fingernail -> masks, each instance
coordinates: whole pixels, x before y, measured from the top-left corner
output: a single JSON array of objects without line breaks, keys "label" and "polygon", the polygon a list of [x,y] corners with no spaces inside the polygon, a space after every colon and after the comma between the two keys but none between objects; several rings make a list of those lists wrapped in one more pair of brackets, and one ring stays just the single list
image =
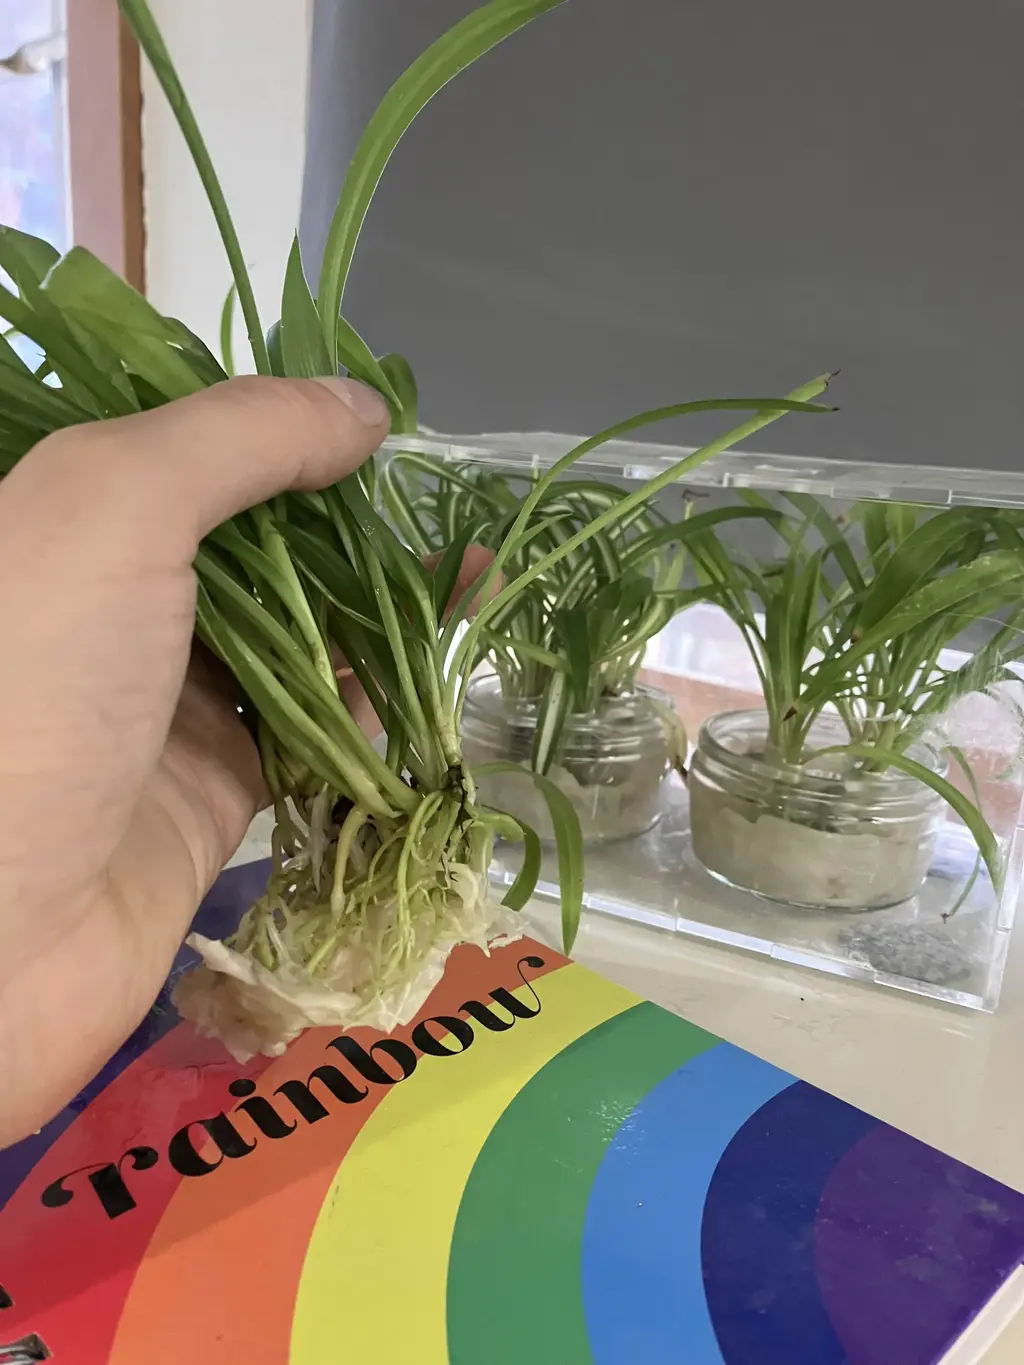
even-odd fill
[{"label": "fingernail", "polygon": [[324,377],[315,381],[326,388],[346,405],[359,421],[369,426],[378,426],[390,420],[390,415],[386,404],[376,391],[358,381],[348,378],[334,378]]}]

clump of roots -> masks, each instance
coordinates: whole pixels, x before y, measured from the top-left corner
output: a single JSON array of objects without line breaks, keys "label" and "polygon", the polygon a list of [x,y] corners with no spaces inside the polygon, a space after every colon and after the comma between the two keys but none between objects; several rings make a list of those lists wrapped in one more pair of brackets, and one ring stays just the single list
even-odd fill
[{"label": "clump of roots", "polygon": [[370,1026],[387,1032],[414,1017],[441,976],[448,954],[461,942],[485,947],[518,933],[513,918],[489,897],[487,874],[494,834],[457,789],[425,794],[411,814],[381,819],[323,789],[301,808],[279,805],[273,840],[273,866],[265,893],[246,914],[232,939],[218,943],[195,933],[189,940],[204,964],[178,982],[173,1002],[204,1034],[219,1037],[239,1061],[260,1053],[277,1056],[308,1025]]}]

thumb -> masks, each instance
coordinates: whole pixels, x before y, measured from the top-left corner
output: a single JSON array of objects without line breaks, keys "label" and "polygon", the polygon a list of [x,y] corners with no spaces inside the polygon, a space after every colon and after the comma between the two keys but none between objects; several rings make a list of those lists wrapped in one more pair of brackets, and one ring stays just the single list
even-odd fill
[{"label": "thumb", "polygon": [[71,510],[102,505],[107,525],[131,522],[146,530],[148,553],[158,552],[163,535],[173,536],[177,553],[191,558],[202,537],[227,518],[286,489],[320,489],[350,474],[372,454],[389,432],[388,408],[373,390],[351,379],[287,379],[245,376],[141,414],[66,429],[45,440],[23,460],[4,484],[9,506],[18,494],[30,498],[40,483]]}]

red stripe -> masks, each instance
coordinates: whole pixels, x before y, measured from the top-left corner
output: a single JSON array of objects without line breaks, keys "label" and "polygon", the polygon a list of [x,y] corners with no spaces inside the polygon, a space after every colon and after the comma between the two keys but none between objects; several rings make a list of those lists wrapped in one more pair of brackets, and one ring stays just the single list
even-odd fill
[{"label": "red stripe", "polygon": [[67,1360],[75,1365],[106,1365],[120,1313],[140,1260],[181,1178],[164,1158],[149,1171],[125,1171],[125,1181],[137,1200],[137,1207],[112,1221],[107,1217],[84,1172],[66,1181],[74,1200],[60,1208],[47,1209],[40,1202],[40,1194],[55,1180],[82,1167],[116,1161],[129,1146],[147,1144],[162,1149],[168,1137],[185,1123],[219,1112],[230,1081],[243,1074],[257,1079],[269,1063],[263,1057],[243,1068],[232,1061],[218,1044],[198,1038],[190,1026],[180,1024],[121,1074],[89,1106],[42,1158],[0,1213],[0,1246],[4,1264],[0,1277],[15,1304],[0,1317],[0,1336],[8,1341],[33,1332],[41,1336],[58,1361]]},{"label": "red stripe", "polygon": [[[0,1340],[38,1332],[57,1360],[82,1365],[141,1360],[139,1349],[122,1355],[122,1343],[138,1338],[136,1325],[117,1329],[127,1299],[131,1324],[139,1322],[137,1306],[152,1323],[152,1338],[145,1341],[146,1365],[210,1357],[223,1365],[285,1362],[293,1301],[310,1229],[342,1155],[386,1090],[374,1086],[365,1101],[275,1143],[264,1137],[250,1156],[226,1163],[208,1178],[182,1179],[166,1160],[166,1142],[181,1126],[236,1106],[226,1087],[237,1077],[265,1078],[259,1092],[270,1094],[286,1075],[304,1079],[324,1058],[323,1045],[337,1030],[318,1030],[297,1041],[282,1060],[257,1059],[243,1067],[229,1060],[219,1044],[198,1038],[190,1025],[179,1025],[112,1081],[45,1154],[0,1213],[0,1279],[15,1305],[0,1315]],[[485,957],[475,949],[459,949],[419,1018],[454,1012],[465,999],[522,984],[515,965],[526,953],[540,952],[547,971],[564,964],[564,958],[526,939]],[[135,1172],[126,1161],[124,1178],[138,1205],[115,1220],[108,1219],[84,1171],[65,1182],[75,1197],[60,1209],[43,1208],[39,1196],[53,1181],[80,1168],[117,1160],[129,1147],[151,1144],[161,1155],[154,1168]],[[267,1354],[267,1330],[276,1343],[276,1354]],[[394,1035],[405,1039],[418,1020]],[[365,1043],[380,1035],[355,1032]]]}]

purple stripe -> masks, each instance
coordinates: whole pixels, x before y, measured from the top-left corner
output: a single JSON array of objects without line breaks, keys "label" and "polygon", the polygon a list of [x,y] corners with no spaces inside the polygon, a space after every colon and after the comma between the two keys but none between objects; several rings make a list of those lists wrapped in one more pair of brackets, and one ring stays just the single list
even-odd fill
[{"label": "purple stripe", "polygon": [[867,1134],[837,1163],[823,1191],[815,1222],[815,1259],[821,1292],[830,1320],[853,1365],[934,1365],[1008,1276],[1024,1259],[1024,1196],[892,1128],[883,1126]]}]

